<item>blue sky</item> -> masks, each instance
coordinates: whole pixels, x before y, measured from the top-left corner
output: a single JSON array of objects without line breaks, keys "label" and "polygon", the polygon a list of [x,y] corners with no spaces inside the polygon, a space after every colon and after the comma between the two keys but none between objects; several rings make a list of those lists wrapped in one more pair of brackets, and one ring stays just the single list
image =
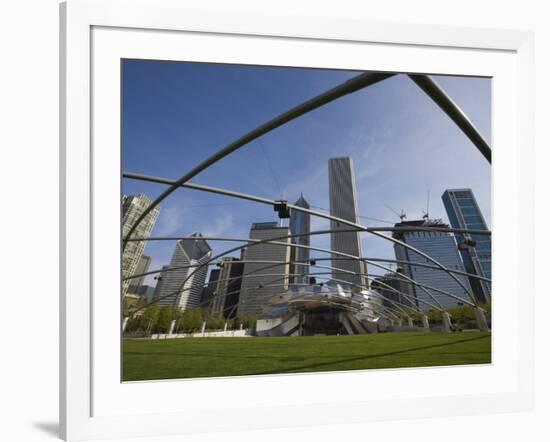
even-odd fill
[{"label": "blue sky", "polygon": [[[405,75],[398,75],[322,107],[264,136],[222,160],[193,179],[195,183],[220,187],[275,199],[284,198],[293,203],[302,192],[313,208],[328,208],[328,159],[335,156],[350,156],[354,160],[359,210],[362,225],[391,225],[371,218],[392,222],[400,221],[387,205],[399,212],[404,209],[409,220],[420,218],[427,206],[427,191],[430,190],[430,217],[447,220],[440,196],[446,188],[471,187],[488,222],[491,226],[491,166],[450,119]],[[240,136],[288,109],[358,74],[350,71],[129,60],[125,60],[123,67],[122,170],[175,179]],[[247,238],[251,223],[278,220],[271,207],[182,188],[163,201],[153,236],[185,236],[197,230],[207,236],[230,236]],[[436,80],[458,104],[490,143],[491,139],[491,80],[486,78],[435,76]],[[363,256],[394,258],[393,247],[385,241],[363,233]],[[153,258],[151,270],[169,263],[174,242],[149,242],[144,252]],[[127,194],[144,193],[154,199],[166,186],[124,179],[122,191]],[[312,237],[312,246],[329,247],[329,237]],[[312,230],[328,229],[328,222],[315,218],[312,222]],[[215,253],[236,245],[232,243],[210,243]]]}]

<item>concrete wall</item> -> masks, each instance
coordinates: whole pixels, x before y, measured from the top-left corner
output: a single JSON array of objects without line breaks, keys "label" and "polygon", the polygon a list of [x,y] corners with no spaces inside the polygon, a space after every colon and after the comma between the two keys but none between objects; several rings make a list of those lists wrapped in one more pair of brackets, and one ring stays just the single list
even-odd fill
[{"label": "concrete wall", "polygon": [[166,334],[155,334],[151,335],[151,339],[169,339],[189,337],[247,337],[251,336],[248,329],[240,330],[216,331],[210,331],[203,334],[199,332],[197,333],[190,333]]}]

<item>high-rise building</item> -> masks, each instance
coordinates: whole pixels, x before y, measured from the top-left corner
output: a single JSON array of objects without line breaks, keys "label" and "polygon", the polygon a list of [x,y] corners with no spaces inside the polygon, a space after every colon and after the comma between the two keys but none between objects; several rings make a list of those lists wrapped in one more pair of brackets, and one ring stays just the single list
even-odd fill
[{"label": "high-rise building", "polygon": [[215,286],[211,304],[211,310],[212,314],[222,314],[228,318],[236,317],[242,280],[242,276],[244,269],[244,264],[237,257],[224,257],[220,265],[217,282]]},{"label": "high-rise building", "polygon": [[[128,196],[124,195],[122,201],[122,218],[121,222],[122,228],[122,236],[124,239],[138,218],[151,203],[151,200],[143,194]],[[137,268],[145,247],[147,241],[128,241],[122,254],[122,277],[126,278],[136,273]],[[153,229],[159,214],[159,207],[155,207],[140,223],[133,232],[132,237],[148,237]],[[130,285],[133,281],[130,279],[122,281],[122,296],[126,295]]]},{"label": "high-rise building", "polygon": [[207,284],[203,288],[201,295],[201,304],[200,302],[201,307],[207,310],[211,308],[214,296],[219,279],[220,269],[213,268],[210,272]]},{"label": "high-rise building", "polygon": [[[290,220],[290,230],[292,235],[304,235],[292,238],[292,243],[302,246],[310,246],[310,238],[308,234],[310,233],[310,214],[294,210],[292,210]],[[308,264],[310,253],[309,249],[301,247],[292,247],[291,252],[291,274],[296,274],[290,278],[292,283],[307,283],[307,276],[309,272]],[[300,197],[293,205],[307,209],[311,208],[301,193]]]},{"label": "high-rise building", "polygon": [[[449,189],[443,193],[442,198],[451,226],[458,229],[466,229],[487,230],[487,225],[471,189]],[[491,236],[484,235],[456,234],[460,252],[466,272],[491,279]],[[485,303],[491,303],[491,283],[470,277],[470,284],[474,294],[479,301]],[[475,246],[471,245],[471,241],[475,241]]]},{"label": "high-rise building", "polygon": [[[280,227],[277,222],[253,223],[249,234],[251,239],[266,240],[273,239],[286,245],[263,243],[257,245],[251,244],[245,254],[246,261],[243,272],[238,311],[238,315],[252,315],[261,316],[269,298],[274,295],[284,292],[288,288],[290,267],[289,263],[291,238],[279,239],[278,238],[291,235],[288,227]],[[279,264],[255,263],[254,261],[275,261],[287,264]]]},{"label": "high-rise building", "polygon": [[[329,176],[330,215],[356,223],[358,216],[356,189],[352,158],[347,157],[328,159]],[[343,231],[353,229],[349,226],[331,220],[331,230],[337,230],[331,233],[331,250],[359,257],[362,257],[360,232]],[[354,259],[347,260],[335,255],[331,266],[347,272],[333,271],[333,278],[363,287],[367,287],[366,274],[367,270],[366,263]]]},{"label": "high-rise building", "polygon": [[[135,274],[142,274],[147,272],[149,268],[151,261],[151,257],[146,255],[142,255],[140,259],[136,268]],[[138,294],[140,288],[143,284],[145,276],[139,276],[141,277],[131,279],[130,282],[131,282],[128,291],[129,293]]]},{"label": "high-rise building", "polygon": [[[431,257],[447,268],[454,270],[465,271],[459,255],[454,237],[449,232],[423,231],[394,231],[393,237],[415,248]],[[448,292],[459,298],[469,300],[468,293],[448,274],[441,270],[423,267],[418,267],[413,264],[400,264],[399,270],[405,275],[417,282]],[[430,296],[421,288],[403,280],[400,284],[400,290],[416,300],[417,307],[423,310],[427,310],[429,306],[421,300],[434,304]],[[394,248],[397,260],[408,261],[414,263],[435,265],[418,253],[412,251],[401,245],[395,243]],[[429,220],[423,219],[403,222],[395,224],[395,227],[449,227],[440,220]],[[460,301],[440,292],[427,289],[444,307],[450,307],[460,305]],[[464,276],[457,274],[454,275],[470,290],[468,279]]]},{"label": "high-rise building", "polygon": [[164,280],[165,272],[166,269],[169,268],[169,265],[165,265],[161,267],[161,272],[157,274],[155,278],[157,281],[156,285],[154,289],[153,299],[158,299],[162,290],[162,285]]},{"label": "high-rise building", "polygon": [[[371,283],[371,289],[376,291],[383,296],[383,305],[391,308],[394,307],[393,301],[401,304],[410,305],[414,305],[411,299],[408,299],[400,293],[401,287],[401,281],[392,273],[387,273],[384,275],[373,279]],[[408,292],[404,293],[408,295]]]},{"label": "high-rise building", "polygon": [[152,301],[154,297],[154,293],[155,291],[154,287],[147,285],[140,285],[137,290],[136,294],[141,297],[148,303]]},{"label": "high-rise building", "polygon": [[177,307],[183,311],[200,305],[202,293],[208,271],[208,265],[200,265],[206,264],[212,255],[212,250],[200,233],[196,232],[189,236],[190,239],[182,239],[177,242],[170,263],[170,268],[179,268],[176,270],[168,270],[162,273],[162,285],[159,298],[158,305],[161,306],[167,305]]}]

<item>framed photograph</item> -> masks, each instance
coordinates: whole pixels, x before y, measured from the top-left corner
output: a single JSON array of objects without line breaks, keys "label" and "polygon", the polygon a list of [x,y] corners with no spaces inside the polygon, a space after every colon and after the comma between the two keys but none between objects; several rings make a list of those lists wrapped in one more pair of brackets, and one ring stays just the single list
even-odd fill
[{"label": "framed photograph", "polygon": [[143,436],[358,422],[374,420],[527,410],[532,407],[533,230],[527,221],[533,218],[532,36],[529,32],[458,28],[277,15],[236,14],[228,10],[191,9],[175,1],[71,0],[61,5],[61,170],[61,430],[65,440]]}]

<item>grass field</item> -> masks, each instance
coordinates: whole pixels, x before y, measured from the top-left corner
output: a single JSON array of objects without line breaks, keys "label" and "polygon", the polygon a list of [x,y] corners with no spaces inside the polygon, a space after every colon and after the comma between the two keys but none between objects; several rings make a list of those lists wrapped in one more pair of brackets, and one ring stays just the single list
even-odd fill
[{"label": "grass field", "polygon": [[188,338],[165,340],[140,340],[124,339],[123,344],[123,381],[229,376],[370,369],[491,363],[491,333],[389,333],[384,334],[343,336],[226,338]]}]

